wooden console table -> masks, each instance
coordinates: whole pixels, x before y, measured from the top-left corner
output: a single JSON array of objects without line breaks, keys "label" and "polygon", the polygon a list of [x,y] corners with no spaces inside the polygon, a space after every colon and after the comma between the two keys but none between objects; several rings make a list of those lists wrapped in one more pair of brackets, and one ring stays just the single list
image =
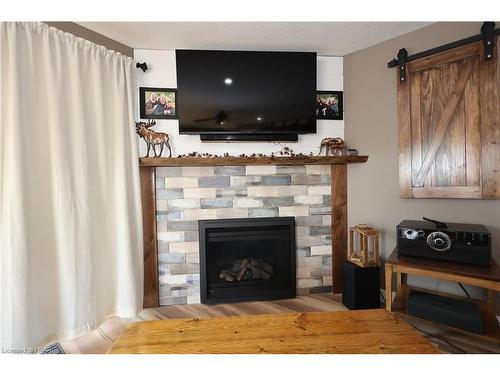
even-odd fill
[{"label": "wooden console table", "polygon": [[383,353],[428,354],[440,352],[434,346],[399,317],[382,309],[372,310],[255,315],[210,318],[204,319],[182,319],[147,321],[132,323],[113,345],[109,353],[115,354],[277,354],[362,353]]},{"label": "wooden console table", "polygon": [[356,163],[365,163],[369,157],[365,155],[353,156],[315,156],[289,157],[179,157],[139,158],[143,224],[144,262],[144,308],[159,306],[158,256],[157,251],[156,216],[156,198],[155,179],[156,167],[201,166],[265,165],[331,165],[331,187],[332,243],[333,293],[340,293],[342,289],[341,280],[342,264],[346,257],[347,243],[347,164]]},{"label": "wooden console table", "polygon": [[[445,293],[427,290],[432,293],[467,300],[477,304],[483,317],[484,325],[484,336],[488,337],[500,342],[500,328],[494,312],[494,291],[500,291],[500,267],[493,259],[491,267],[482,267],[413,257],[399,256],[395,248],[387,261],[385,267],[386,309],[395,313],[407,315],[407,300],[410,289],[419,289],[407,285],[407,274],[461,283],[486,289],[487,293],[486,301],[477,300],[470,298],[459,297]],[[393,273],[396,273],[396,294],[393,301],[392,291],[393,281]],[[454,330],[457,328],[447,327]]]}]

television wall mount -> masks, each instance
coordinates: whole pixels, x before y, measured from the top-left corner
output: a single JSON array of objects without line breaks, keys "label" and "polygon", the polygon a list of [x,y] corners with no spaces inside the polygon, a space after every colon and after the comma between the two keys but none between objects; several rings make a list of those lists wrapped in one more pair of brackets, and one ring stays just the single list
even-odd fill
[{"label": "television wall mount", "polygon": [[480,34],[430,49],[410,56],[405,48],[399,50],[396,58],[387,63],[388,68],[399,66],[399,79],[402,83],[407,80],[406,68],[406,64],[412,61],[462,46],[479,41],[483,41],[484,45],[484,56],[485,60],[491,60],[494,56],[495,38],[500,35],[500,28],[495,29],[495,22],[484,22],[480,30]]}]

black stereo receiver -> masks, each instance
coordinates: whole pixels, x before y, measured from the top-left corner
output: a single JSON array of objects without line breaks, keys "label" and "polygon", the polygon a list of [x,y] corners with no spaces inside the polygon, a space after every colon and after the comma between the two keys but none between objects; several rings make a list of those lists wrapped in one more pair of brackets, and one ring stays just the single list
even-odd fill
[{"label": "black stereo receiver", "polygon": [[399,255],[411,256],[436,259],[460,263],[483,266],[490,266],[491,262],[491,235],[487,228],[483,225],[455,223],[445,223],[423,217],[425,221],[405,220],[398,224],[397,229],[397,247]]}]

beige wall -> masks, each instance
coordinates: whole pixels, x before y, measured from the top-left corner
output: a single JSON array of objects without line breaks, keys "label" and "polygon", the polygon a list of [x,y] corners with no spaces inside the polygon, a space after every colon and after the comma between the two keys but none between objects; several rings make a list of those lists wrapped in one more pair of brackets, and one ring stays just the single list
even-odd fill
[{"label": "beige wall", "polygon": [[[347,143],[370,157],[366,164],[348,166],[348,190],[349,224],[368,223],[382,230],[382,251],[384,259],[391,253],[396,243],[395,228],[401,219],[419,219],[423,216],[454,222],[483,223],[492,231],[494,258],[500,263],[500,201],[445,199],[399,199],[398,182],[398,131],[396,97],[396,78],[397,70],[387,68],[387,62],[395,57],[399,48],[406,48],[410,55],[421,51],[473,35],[479,34],[481,23],[437,23],[421,29],[349,55],[344,58],[345,134]],[[454,284],[442,282],[439,286],[436,281],[413,280],[413,282],[433,288],[461,293],[460,289]],[[497,293],[497,308],[500,299]]]},{"label": "beige wall", "polygon": [[121,53],[126,56],[133,57],[133,49],[125,45],[107,37],[75,23],[73,22],[44,22],[49,25],[57,28],[61,30],[72,34],[78,37],[83,38],[92,42],[103,46],[107,48]]}]

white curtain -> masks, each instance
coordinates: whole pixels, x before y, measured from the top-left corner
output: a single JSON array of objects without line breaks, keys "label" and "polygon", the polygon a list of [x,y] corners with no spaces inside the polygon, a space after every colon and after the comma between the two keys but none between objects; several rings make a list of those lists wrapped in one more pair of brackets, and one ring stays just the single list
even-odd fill
[{"label": "white curtain", "polygon": [[110,315],[135,316],[142,304],[142,227],[137,147],[134,128],[134,103],[135,69],[132,59],[41,23],[9,23],[0,24],[0,331],[1,347],[4,351],[28,351],[51,340],[72,338],[94,328]]}]

